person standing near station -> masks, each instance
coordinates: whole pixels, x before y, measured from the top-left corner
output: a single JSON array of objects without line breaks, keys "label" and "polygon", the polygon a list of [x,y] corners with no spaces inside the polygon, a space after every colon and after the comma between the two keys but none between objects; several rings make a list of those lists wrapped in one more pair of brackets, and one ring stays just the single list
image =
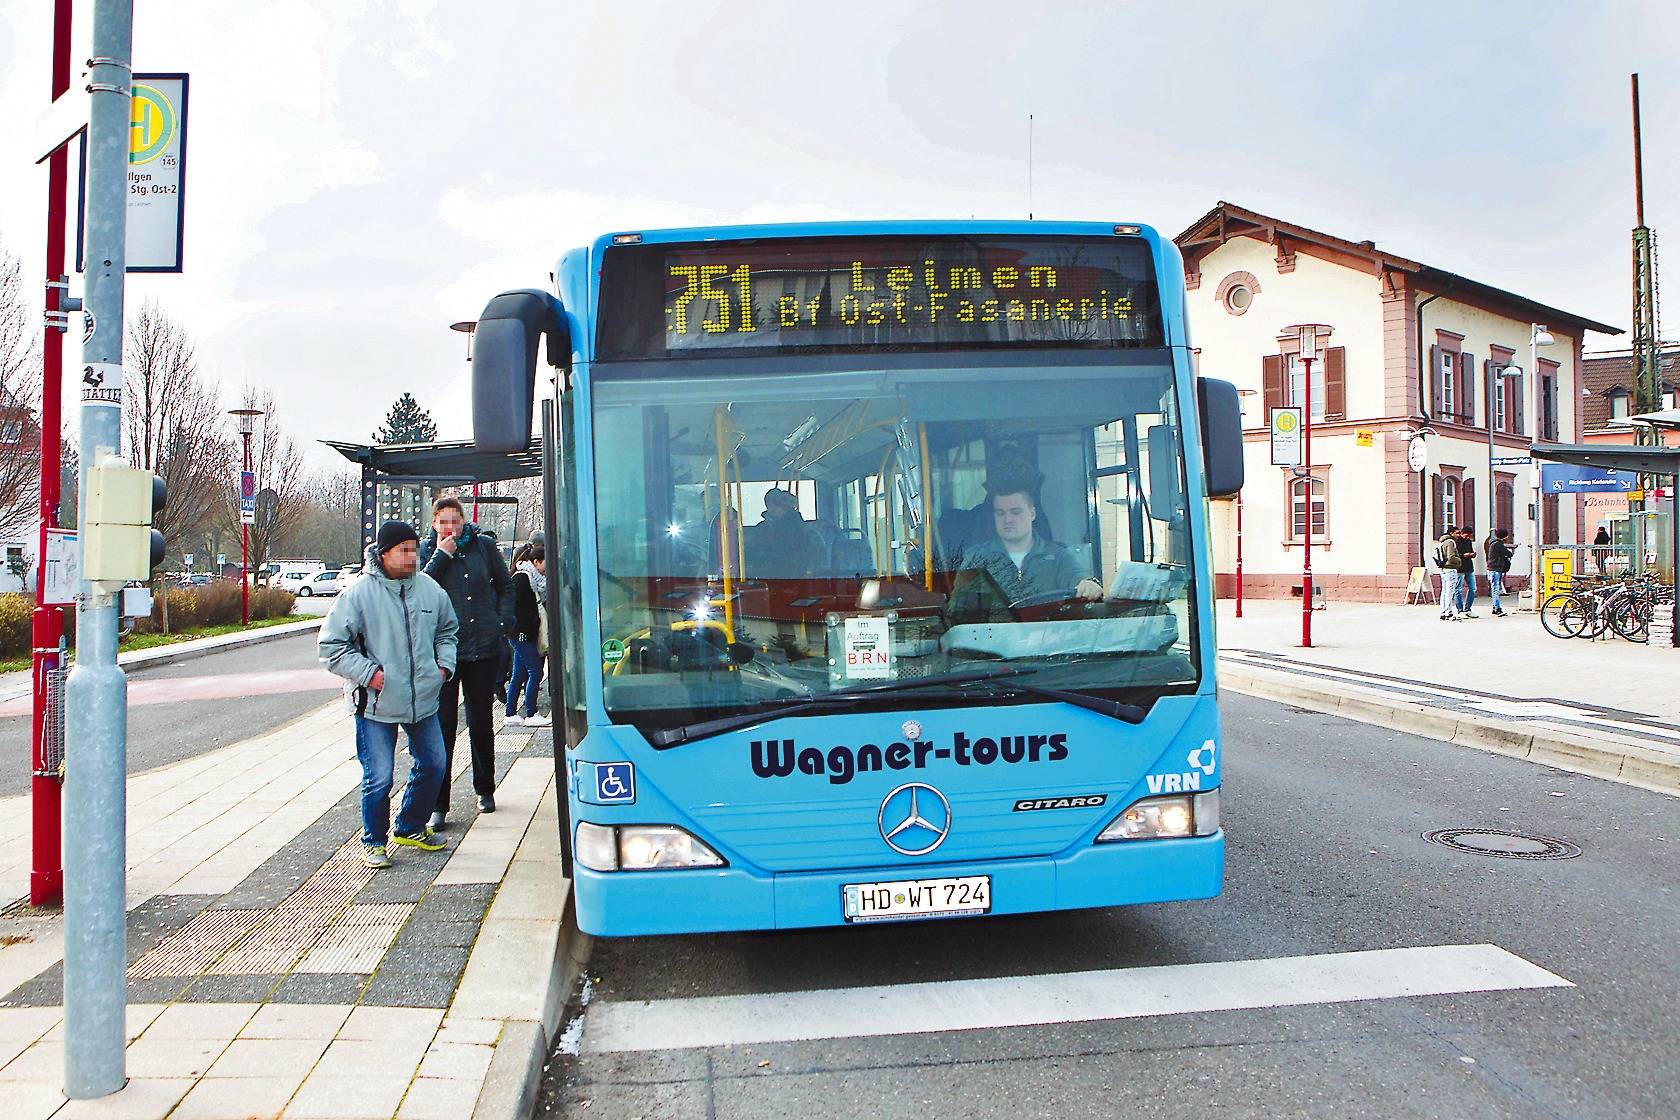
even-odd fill
[{"label": "person standing near station", "polygon": [[412,760],[395,826],[394,843],[429,852],[445,847],[424,819],[447,772],[446,754],[438,720],[439,696],[456,669],[457,621],[448,597],[434,581],[419,570],[416,529],[401,521],[384,523],[366,554],[362,577],[338,596],[318,635],[318,656],[331,672],[347,679],[346,693],[355,717],[357,755],[362,767],[361,799],[363,860],[369,867],[389,868],[390,799],[398,727],[405,731]]},{"label": "person standing near station", "polygon": [[513,640],[513,666],[505,701],[507,723],[541,725],[544,721],[537,716],[537,697],[543,674],[544,660],[548,639],[545,626],[546,578],[545,536],[539,531],[532,535],[526,546],[517,554],[513,579],[515,606],[516,630]]},{"label": "person standing near station", "polygon": [[432,528],[419,549],[420,562],[425,572],[442,587],[454,608],[459,624],[458,671],[445,683],[438,715],[448,762],[430,822],[431,829],[444,828],[450,806],[452,759],[463,695],[465,701],[473,779],[480,812],[495,812],[494,701],[500,683],[504,649],[515,628],[512,579],[493,535],[466,521],[460,500],[447,495],[433,502]]},{"label": "person standing near station", "polygon": [[1504,617],[1506,613],[1503,609],[1501,597],[1504,591],[1504,579],[1511,566],[1513,550],[1509,542],[1510,530],[1497,528],[1485,543],[1491,597],[1493,602],[1492,614],[1496,617]]},{"label": "person standing near station", "polygon": [[1459,618],[1464,619],[1479,618],[1472,610],[1476,595],[1475,557],[1477,551],[1472,529],[1468,526],[1462,526],[1458,532],[1458,550],[1461,568]]},{"label": "person standing near station", "polygon": [[1458,531],[1455,526],[1448,526],[1436,543],[1435,560],[1441,575],[1440,620],[1456,620],[1459,616],[1461,569]]}]

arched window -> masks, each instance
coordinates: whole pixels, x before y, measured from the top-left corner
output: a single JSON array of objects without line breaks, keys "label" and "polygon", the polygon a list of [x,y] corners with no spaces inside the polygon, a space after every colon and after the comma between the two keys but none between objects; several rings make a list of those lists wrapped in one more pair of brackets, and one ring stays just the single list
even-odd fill
[{"label": "arched window", "polygon": [[1290,540],[1306,540],[1309,500],[1311,507],[1311,532],[1314,540],[1321,540],[1328,535],[1326,482],[1320,478],[1294,479],[1290,481]]}]

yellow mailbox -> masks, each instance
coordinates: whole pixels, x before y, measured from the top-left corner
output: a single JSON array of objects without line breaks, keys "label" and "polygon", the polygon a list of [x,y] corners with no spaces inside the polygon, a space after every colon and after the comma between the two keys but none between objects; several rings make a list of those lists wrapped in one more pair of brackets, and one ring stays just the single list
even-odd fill
[{"label": "yellow mailbox", "polygon": [[1543,595],[1542,601],[1553,594],[1569,591],[1573,582],[1574,550],[1566,548],[1543,549],[1542,558],[1541,580]]}]

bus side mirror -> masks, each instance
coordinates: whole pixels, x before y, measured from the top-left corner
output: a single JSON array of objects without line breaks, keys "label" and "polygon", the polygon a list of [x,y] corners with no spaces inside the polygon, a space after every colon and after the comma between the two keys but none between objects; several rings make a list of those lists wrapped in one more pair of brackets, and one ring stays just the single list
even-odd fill
[{"label": "bus side mirror", "polygon": [[553,366],[565,366],[570,356],[570,338],[561,304],[554,296],[539,290],[527,289],[501,293],[489,301],[477,322],[473,338],[472,412],[474,442],[479,450],[494,453],[515,453],[525,451],[531,438],[538,340],[546,334],[548,363]]},{"label": "bus side mirror", "polygon": [[1198,381],[1198,403],[1207,494],[1210,498],[1232,497],[1241,491],[1244,482],[1244,454],[1240,397],[1235,386],[1226,381],[1202,377]]}]

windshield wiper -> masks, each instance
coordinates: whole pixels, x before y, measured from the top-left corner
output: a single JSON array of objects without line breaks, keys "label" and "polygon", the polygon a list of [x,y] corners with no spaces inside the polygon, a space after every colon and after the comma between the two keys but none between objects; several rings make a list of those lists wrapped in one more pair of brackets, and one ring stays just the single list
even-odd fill
[{"label": "windshield wiper", "polygon": [[849,706],[875,696],[942,687],[950,687],[1016,676],[1037,671],[1026,667],[999,667],[987,670],[956,672],[906,680],[856,686],[829,692],[769,698],[755,702],[750,710],[714,719],[695,722],[648,733],[649,742],[657,749],[667,749],[755,724],[771,715],[781,717],[832,706]]},{"label": "windshield wiper", "polygon": [[1061,702],[1110,717],[1131,724],[1141,724],[1149,712],[1146,707],[1120,701],[1018,681],[1012,682],[994,686],[994,691],[1030,695]]}]

